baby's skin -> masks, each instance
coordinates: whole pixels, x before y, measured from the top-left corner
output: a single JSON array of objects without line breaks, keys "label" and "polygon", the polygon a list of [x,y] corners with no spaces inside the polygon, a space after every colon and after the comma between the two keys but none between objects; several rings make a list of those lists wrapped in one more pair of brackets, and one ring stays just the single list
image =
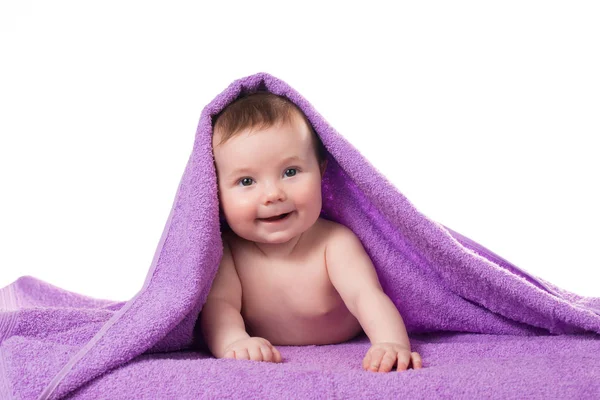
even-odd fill
[{"label": "baby's skin", "polygon": [[[223,257],[201,315],[202,334],[214,357],[282,363],[278,345],[316,345],[342,343],[364,332],[372,344],[361,363],[364,370],[377,372],[402,371],[410,367],[417,369],[423,366],[418,352],[412,352],[404,323],[396,307],[382,289],[372,262],[356,235],[347,227],[320,217],[321,203],[320,181],[326,165],[319,165],[313,150],[310,134],[300,117],[291,123],[277,125],[247,134],[243,133],[216,147],[219,140],[218,132],[214,135],[213,146],[219,181],[219,198],[222,209],[231,230],[223,233]],[[287,218],[274,222],[265,219],[285,213]]]}]

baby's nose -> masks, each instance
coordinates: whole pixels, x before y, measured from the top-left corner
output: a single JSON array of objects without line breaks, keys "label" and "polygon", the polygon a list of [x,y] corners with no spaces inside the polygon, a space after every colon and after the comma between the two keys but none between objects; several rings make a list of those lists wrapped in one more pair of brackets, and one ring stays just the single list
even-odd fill
[{"label": "baby's nose", "polygon": [[279,200],[284,200],[286,196],[284,191],[280,186],[275,184],[271,184],[266,187],[265,192],[265,196],[267,201],[271,201],[271,202]]}]

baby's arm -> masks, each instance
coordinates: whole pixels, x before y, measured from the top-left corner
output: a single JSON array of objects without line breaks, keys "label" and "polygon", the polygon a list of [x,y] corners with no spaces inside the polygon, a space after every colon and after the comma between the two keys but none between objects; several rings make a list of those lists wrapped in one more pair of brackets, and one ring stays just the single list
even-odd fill
[{"label": "baby's arm", "polygon": [[259,361],[271,361],[278,362],[282,360],[279,353],[266,339],[255,337],[250,337],[245,330],[245,324],[241,315],[242,295],[242,290],[240,281],[236,271],[230,249],[226,241],[224,241],[224,252],[217,274],[214,280],[206,302],[201,312],[201,330],[205,341],[212,354],[218,358],[228,358],[247,359]]},{"label": "baby's arm", "polygon": [[360,241],[351,230],[344,226],[340,226],[335,232],[326,250],[326,260],[328,272],[331,281],[351,313],[356,317],[370,340],[372,346],[363,361],[363,368],[376,371],[386,372],[390,371],[394,363],[398,364],[398,370],[404,370],[412,363],[414,368],[421,368],[421,359],[418,353],[412,352],[406,329],[398,309],[383,291],[371,260],[365,251]]}]

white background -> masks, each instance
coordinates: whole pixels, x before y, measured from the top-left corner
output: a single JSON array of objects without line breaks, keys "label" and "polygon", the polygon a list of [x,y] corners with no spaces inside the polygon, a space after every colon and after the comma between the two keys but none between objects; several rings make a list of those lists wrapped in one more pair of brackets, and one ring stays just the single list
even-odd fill
[{"label": "white background", "polygon": [[126,301],[141,288],[164,227],[189,155],[201,109],[235,79],[262,71],[284,80],[310,101],[323,116],[401,190],[421,212],[472,239],[525,270],[578,294],[600,296],[598,157],[600,125],[600,9],[596,2],[517,1],[385,2],[189,2],[115,1],[89,2],[1,0],[0,23],[0,288],[23,275],[31,275],[63,288],[95,297]]}]

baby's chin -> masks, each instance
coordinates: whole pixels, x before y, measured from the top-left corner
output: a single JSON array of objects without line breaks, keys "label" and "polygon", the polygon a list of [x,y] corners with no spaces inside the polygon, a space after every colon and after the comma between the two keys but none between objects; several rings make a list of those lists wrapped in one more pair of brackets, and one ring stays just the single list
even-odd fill
[{"label": "baby's chin", "polygon": [[306,231],[299,230],[285,230],[287,231],[264,233],[257,233],[243,236],[241,235],[237,235],[247,240],[258,243],[267,244],[283,244],[288,242],[296,238],[300,235]]},{"label": "baby's chin", "polygon": [[249,233],[246,231],[237,231],[233,228],[232,230],[237,236],[248,241],[257,243],[266,244],[284,244],[289,242],[296,238],[300,235],[309,230],[311,228],[307,229],[300,230],[294,229],[290,229],[283,231],[276,231],[267,233],[263,233],[257,232]]}]

